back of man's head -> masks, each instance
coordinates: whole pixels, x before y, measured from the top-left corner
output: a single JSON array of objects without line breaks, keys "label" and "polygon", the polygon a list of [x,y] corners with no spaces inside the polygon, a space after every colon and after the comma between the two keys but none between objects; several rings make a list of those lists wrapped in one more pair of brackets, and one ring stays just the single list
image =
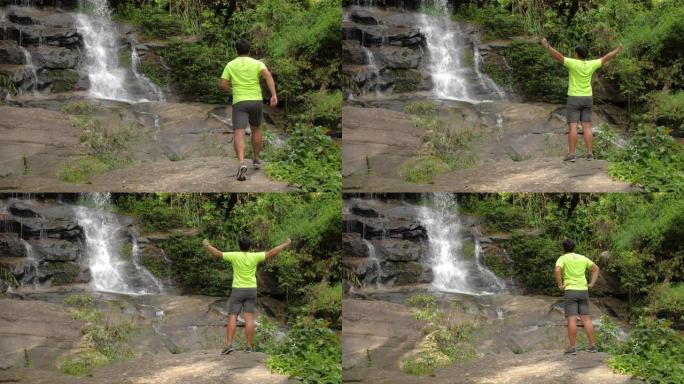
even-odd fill
[{"label": "back of man's head", "polygon": [[562,244],[563,248],[565,252],[573,252],[575,248],[575,243],[573,240],[569,239],[565,239]]},{"label": "back of man's head", "polygon": [[251,246],[251,240],[247,237],[241,237],[238,241],[238,243],[240,250],[244,252],[249,250]]},{"label": "back of man's head", "polygon": [[586,46],[580,44],[575,47],[575,52],[579,58],[583,60],[587,58],[588,56],[588,50]]},{"label": "back of man's head", "polygon": [[251,45],[249,41],[243,38],[236,40],[235,47],[239,55],[245,55],[249,54],[251,47]]}]

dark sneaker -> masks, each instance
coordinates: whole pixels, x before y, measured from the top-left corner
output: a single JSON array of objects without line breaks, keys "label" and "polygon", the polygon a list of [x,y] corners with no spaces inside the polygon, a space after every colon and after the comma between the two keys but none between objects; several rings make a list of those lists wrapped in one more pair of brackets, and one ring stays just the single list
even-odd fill
[{"label": "dark sneaker", "polygon": [[586,160],[588,161],[592,161],[593,159],[593,155],[594,154],[590,153],[586,155]]},{"label": "dark sneaker", "polygon": [[253,162],[253,168],[256,169],[260,169],[260,168],[262,165],[262,163],[260,159],[254,159]]},{"label": "dark sneaker", "polygon": [[234,351],[234,349],[231,344],[231,346],[227,346],[226,349],[225,347],[221,353],[222,354],[227,355]]},{"label": "dark sneaker", "polygon": [[247,353],[249,353],[253,352],[253,348],[251,346],[247,346],[244,351]]},{"label": "dark sneaker", "polygon": [[572,347],[574,348],[569,348],[564,351],[564,354],[568,354],[575,355],[577,354],[576,349],[576,348]]},{"label": "dark sneaker", "polygon": [[568,156],[567,154],[563,160],[564,161],[576,162],[575,161],[576,159],[576,155],[574,154],[570,155],[569,153]]},{"label": "dark sneaker", "polygon": [[246,180],[246,175],[245,177],[247,170],[247,166],[245,165],[241,165],[238,171],[237,175],[237,179],[238,181],[242,181]]},{"label": "dark sneaker", "polygon": [[597,348],[595,346],[591,346],[587,348],[586,351],[591,353],[595,353],[597,352]]}]

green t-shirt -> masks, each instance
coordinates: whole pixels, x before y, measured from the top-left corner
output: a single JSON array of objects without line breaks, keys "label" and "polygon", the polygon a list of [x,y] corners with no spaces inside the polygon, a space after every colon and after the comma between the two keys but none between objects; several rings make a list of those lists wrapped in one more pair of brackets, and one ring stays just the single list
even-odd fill
[{"label": "green t-shirt", "polygon": [[588,290],[587,282],[585,274],[586,270],[590,268],[593,264],[592,260],[582,255],[571,253],[566,253],[557,259],[555,266],[562,268],[562,277],[565,290]]},{"label": "green t-shirt", "polygon": [[266,252],[223,252],[223,260],[228,261],[232,264],[233,272],[233,279],[232,288],[257,288],[256,273],[257,265],[266,259]]},{"label": "green t-shirt", "polygon": [[266,68],[265,64],[258,60],[245,56],[241,56],[231,61],[226,65],[222,74],[221,78],[231,82],[233,97],[233,103],[244,101],[262,101],[262,95],[260,83],[260,74],[262,70]]},{"label": "green t-shirt", "polygon": [[592,96],[592,90],[591,83],[594,72],[602,66],[602,61],[599,59],[587,61],[565,57],[563,64],[568,70],[569,75],[568,90],[567,96]]}]

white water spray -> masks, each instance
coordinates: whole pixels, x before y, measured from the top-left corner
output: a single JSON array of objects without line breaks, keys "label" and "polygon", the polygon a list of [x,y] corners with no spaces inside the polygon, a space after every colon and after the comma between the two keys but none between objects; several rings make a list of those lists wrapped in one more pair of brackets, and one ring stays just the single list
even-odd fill
[{"label": "white water spray", "polygon": [[32,57],[29,51],[23,46],[19,46],[20,50],[23,52],[25,60],[25,66],[31,71],[32,77],[32,82],[30,90],[34,92],[38,91],[38,78],[36,69],[33,63]]},{"label": "white water spray", "polygon": [[368,252],[368,267],[369,273],[367,273],[364,282],[368,284],[375,283],[376,288],[380,288],[382,285],[382,279],[387,276],[382,269],[381,265],[380,260],[377,256],[375,246],[371,242],[366,239],[362,239],[367,248]]},{"label": "white water spray", "polygon": [[125,76],[125,69],[119,66],[118,55],[119,42],[117,30],[111,20],[111,12],[107,0],[79,0],[79,6],[90,11],[92,15],[79,14],[77,18],[78,29],[82,36],[86,54],[85,68],[88,73],[90,82],[90,92],[91,97],[122,100],[128,100],[129,96],[124,84]]},{"label": "white water spray", "polygon": [[435,289],[442,291],[472,294],[483,294],[504,291],[505,285],[493,273],[482,264],[481,257],[481,247],[476,242],[474,255],[465,255],[463,247],[464,243],[463,228],[458,212],[458,206],[454,196],[447,193],[434,193],[431,199],[432,207],[425,206],[420,208],[420,219],[427,231],[430,262],[434,276],[432,284]]},{"label": "white water spray", "polygon": [[[147,94],[152,94],[157,101],[166,101],[162,90],[153,82],[146,76],[140,72],[141,64],[140,57],[135,46],[135,44],[131,44],[131,69],[134,75],[139,82],[144,88]],[[156,141],[156,135],[155,138]]]}]

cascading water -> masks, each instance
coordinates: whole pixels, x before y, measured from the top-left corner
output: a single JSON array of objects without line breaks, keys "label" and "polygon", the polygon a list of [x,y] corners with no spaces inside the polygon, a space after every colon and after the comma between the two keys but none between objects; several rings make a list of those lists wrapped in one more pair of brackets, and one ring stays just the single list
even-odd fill
[{"label": "cascading water", "polygon": [[478,95],[473,89],[476,85],[473,78],[477,79],[478,85],[487,94],[484,98],[505,99],[505,92],[497,86],[495,82],[480,70],[482,59],[476,46],[473,47],[473,68],[466,64],[465,58],[468,52],[468,46],[469,40],[462,31],[459,25],[450,19],[449,14],[448,0],[428,0],[423,3],[423,11],[418,19],[421,32],[425,34],[428,56],[428,69],[431,74],[434,85],[433,91],[437,98],[470,101],[483,101],[482,95]]},{"label": "cascading water", "polygon": [[27,49],[22,46],[19,46],[20,50],[23,52],[25,60],[25,66],[31,71],[32,77],[32,84],[30,90],[34,91],[34,92],[38,90],[38,78],[36,69],[33,63],[32,57],[30,53]]},{"label": "cascading water", "polygon": [[431,198],[432,206],[425,206],[420,208],[420,219],[427,231],[430,262],[434,278],[432,283],[434,288],[441,291],[454,292],[470,294],[480,294],[500,292],[505,289],[505,285],[490,271],[481,263],[481,249],[477,250],[479,243],[475,247],[475,255],[466,255],[463,248],[464,244],[463,227],[458,214],[458,206],[454,196],[446,193],[434,193]]},{"label": "cascading water", "polygon": [[125,69],[119,66],[118,57],[119,39],[115,28],[111,20],[111,12],[107,0],[79,0],[79,6],[92,14],[79,14],[77,20],[79,31],[82,35],[86,54],[85,68],[88,73],[90,84],[90,95],[94,97],[111,99],[128,100],[129,96],[125,86]]},{"label": "cascading water", "polygon": [[[370,80],[380,79],[380,71],[376,62],[375,56],[372,51],[365,46],[361,45],[361,47],[365,54],[368,64],[367,64],[370,74]],[[376,95],[378,95],[381,93],[377,87],[370,86],[372,87],[368,87],[363,91],[371,91],[374,87]],[[367,84],[374,84],[370,81],[368,81]]]},{"label": "cascading water", "polygon": [[76,212],[79,225],[83,227],[85,233],[86,247],[89,258],[89,265],[92,277],[92,284],[96,290],[138,294],[161,292],[163,288],[160,282],[138,263],[140,257],[137,253],[137,243],[134,239],[131,254],[134,263],[130,263],[122,258],[121,252],[122,246],[125,241],[122,237],[123,230],[117,216],[109,212],[110,206],[110,193],[93,193],[85,195],[86,200],[93,204],[95,208],[77,207]]},{"label": "cascading water", "polygon": [[37,287],[39,282],[38,269],[39,265],[34,252],[32,245],[23,239],[20,240],[25,249],[26,253],[26,261],[24,265],[24,271],[23,275],[26,276],[22,279],[22,283],[31,284],[35,287]]},{"label": "cascading water", "polygon": [[364,285],[372,284],[374,283],[376,287],[381,287],[383,278],[387,276],[384,272],[381,265],[380,260],[377,256],[376,250],[374,245],[366,239],[362,239],[367,248],[368,252],[368,268],[372,270],[372,272],[366,274]]},{"label": "cascading water", "polygon": [[131,44],[131,69],[135,77],[138,81],[144,88],[147,94],[152,94],[156,100],[161,101],[166,101],[162,90],[147,77],[140,72],[141,62],[140,57],[134,44]]}]

